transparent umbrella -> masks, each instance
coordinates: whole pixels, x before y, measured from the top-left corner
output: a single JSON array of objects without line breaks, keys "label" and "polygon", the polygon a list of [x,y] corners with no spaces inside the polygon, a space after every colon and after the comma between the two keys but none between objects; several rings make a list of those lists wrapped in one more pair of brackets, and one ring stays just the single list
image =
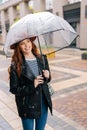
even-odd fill
[{"label": "transparent umbrella", "polygon": [[39,12],[41,13],[29,14],[27,15],[19,20],[19,21],[12,25],[7,35],[6,40],[4,47],[4,48],[6,55],[9,49],[10,49],[11,45],[15,44],[24,39],[33,37],[37,37],[37,40],[39,42],[35,44],[39,44],[40,53],[42,54],[41,46],[45,46],[45,45],[49,47],[50,46],[54,46],[57,50],[58,48],[60,49],[69,46],[72,42],[77,36],[77,34],[73,28],[70,25],[67,21],[60,17],[53,14],[54,13],[46,12]]}]

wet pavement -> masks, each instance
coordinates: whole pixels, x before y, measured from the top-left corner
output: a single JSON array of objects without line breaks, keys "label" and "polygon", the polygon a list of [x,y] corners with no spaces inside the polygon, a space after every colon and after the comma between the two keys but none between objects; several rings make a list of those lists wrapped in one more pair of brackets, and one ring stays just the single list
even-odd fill
[{"label": "wet pavement", "polygon": [[[81,60],[81,55],[82,51],[75,49],[67,48],[69,49],[66,49],[57,53],[56,52],[55,58],[49,60],[50,67],[52,75],[52,80],[51,82],[55,92],[54,96],[52,97],[53,103],[53,116],[50,115],[50,112],[49,114],[47,122],[46,129],[44,130],[87,130],[87,60]],[[19,117],[18,116],[14,99],[14,94],[13,96],[10,92],[9,94],[9,78],[7,70],[8,70],[8,66],[10,65],[10,58],[6,59],[3,55],[0,55],[0,130],[22,130],[21,122]]]}]

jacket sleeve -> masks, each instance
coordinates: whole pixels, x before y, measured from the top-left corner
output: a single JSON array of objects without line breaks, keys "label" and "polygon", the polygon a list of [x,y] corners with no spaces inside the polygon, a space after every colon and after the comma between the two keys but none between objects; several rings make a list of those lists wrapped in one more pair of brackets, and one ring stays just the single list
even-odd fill
[{"label": "jacket sleeve", "polygon": [[19,84],[19,79],[15,70],[11,67],[10,74],[10,92],[13,94],[21,96],[27,95],[31,94],[35,92],[35,88],[33,82],[31,87],[30,85],[28,86],[25,85],[21,86]]},{"label": "jacket sleeve", "polygon": [[47,57],[46,55],[42,55],[44,56],[45,68],[47,70],[49,70],[50,75],[47,81],[48,82],[52,81],[51,80],[51,74],[48,62]]}]

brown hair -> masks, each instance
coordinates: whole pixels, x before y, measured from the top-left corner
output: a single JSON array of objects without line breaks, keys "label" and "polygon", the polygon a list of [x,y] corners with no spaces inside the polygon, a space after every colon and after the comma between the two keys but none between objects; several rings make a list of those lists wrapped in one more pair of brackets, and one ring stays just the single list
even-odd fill
[{"label": "brown hair", "polygon": [[[22,65],[23,61],[23,54],[20,49],[18,42],[17,44],[12,45],[15,47],[11,49],[14,49],[14,54],[13,52],[12,60],[11,61],[15,63],[13,64],[15,64],[18,76],[19,78],[21,74]],[[32,53],[36,56],[40,57],[40,55],[37,48],[35,44],[34,44],[32,39],[30,39],[32,44]]]}]

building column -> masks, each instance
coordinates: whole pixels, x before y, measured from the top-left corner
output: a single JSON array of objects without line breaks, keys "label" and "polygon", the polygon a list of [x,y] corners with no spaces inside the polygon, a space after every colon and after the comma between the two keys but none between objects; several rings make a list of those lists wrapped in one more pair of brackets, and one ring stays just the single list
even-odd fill
[{"label": "building column", "polygon": [[46,9],[46,5],[45,7],[46,3],[45,0],[34,0],[34,12],[38,12],[43,11]]},{"label": "building column", "polygon": [[6,36],[6,32],[5,19],[5,11],[3,9],[1,12],[1,23],[2,35],[2,43],[5,43]]},{"label": "building column", "polygon": [[14,7],[10,7],[8,10],[8,12],[9,22],[10,26],[14,23],[15,15],[15,11]]},{"label": "building column", "polygon": [[60,16],[61,17],[63,17],[63,6],[67,4],[68,4],[68,0],[53,0],[53,13]]},{"label": "building column", "polygon": [[87,13],[86,15],[87,11],[87,0],[82,0],[81,3],[81,12],[80,19],[81,17],[80,22],[80,48],[83,49],[87,49]]},{"label": "building column", "polygon": [[[63,7],[65,5],[68,3],[68,0],[53,0],[53,13],[63,18]],[[53,43],[56,46],[59,46],[55,44],[58,43],[58,38],[60,42],[59,43],[62,43],[63,42],[62,39],[59,37],[57,32],[55,34],[53,34]],[[60,45],[59,45],[60,46]]]},{"label": "building column", "polygon": [[28,2],[22,2],[18,5],[20,6],[20,18],[21,18],[27,14],[29,13]]}]

